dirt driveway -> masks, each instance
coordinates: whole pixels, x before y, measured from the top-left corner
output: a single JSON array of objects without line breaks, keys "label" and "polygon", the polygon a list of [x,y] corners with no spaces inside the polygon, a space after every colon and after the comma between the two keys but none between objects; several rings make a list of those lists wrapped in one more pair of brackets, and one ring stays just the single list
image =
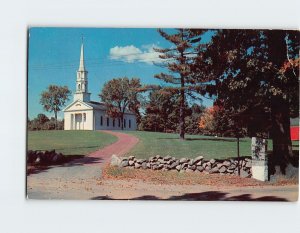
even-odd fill
[{"label": "dirt driveway", "polygon": [[72,199],[80,198],[81,189],[86,190],[86,186],[81,187],[78,191],[78,195],[72,196],[74,190],[72,187],[69,191],[66,187],[71,187],[71,184],[75,184],[79,182],[81,184],[86,184],[97,179],[101,178],[101,169],[105,163],[109,160],[112,154],[115,154],[121,156],[125,154],[138,143],[138,138],[131,135],[126,134],[114,131],[101,131],[106,133],[111,134],[117,137],[118,141],[86,156],[84,158],[76,159],[66,164],[59,166],[53,166],[43,170],[41,170],[27,176],[27,197],[30,199],[61,199],[66,198],[67,193],[70,193]]}]

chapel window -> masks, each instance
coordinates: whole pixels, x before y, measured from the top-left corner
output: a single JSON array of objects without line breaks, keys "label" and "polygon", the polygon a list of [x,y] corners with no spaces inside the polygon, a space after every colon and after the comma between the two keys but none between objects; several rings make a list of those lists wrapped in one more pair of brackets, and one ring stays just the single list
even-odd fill
[{"label": "chapel window", "polygon": [[129,128],[131,128],[131,120],[129,118]]},{"label": "chapel window", "polygon": [[100,125],[103,126],[103,116],[101,116],[100,119]]},{"label": "chapel window", "polygon": [[113,119],[113,127],[115,127],[115,119]]},{"label": "chapel window", "polygon": [[109,118],[107,116],[107,126],[109,126]]}]

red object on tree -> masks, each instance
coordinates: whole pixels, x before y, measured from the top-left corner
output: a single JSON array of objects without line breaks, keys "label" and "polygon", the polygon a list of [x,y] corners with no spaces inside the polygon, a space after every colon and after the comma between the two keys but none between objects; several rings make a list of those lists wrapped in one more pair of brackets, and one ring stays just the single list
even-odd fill
[{"label": "red object on tree", "polygon": [[291,140],[296,141],[294,140],[299,140],[299,126],[291,126],[290,131],[291,136]]}]

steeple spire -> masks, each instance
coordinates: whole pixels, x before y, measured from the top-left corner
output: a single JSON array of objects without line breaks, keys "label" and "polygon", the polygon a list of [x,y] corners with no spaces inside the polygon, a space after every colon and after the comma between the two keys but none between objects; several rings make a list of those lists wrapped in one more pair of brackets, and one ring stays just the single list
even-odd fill
[{"label": "steeple spire", "polygon": [[84,64],[84,49],[83,38],[82,36],[81,50],[80,57],[80,61],[79,68],[77,72],[76,87],[76,91],[74,94],[74,101],[76,100],[80,100],[86,102],[90,101],[90,94],[88,91],[88,81],[87,74],[88,76],[88,71],[86,71]]},{"label": "steeple spire", "polygon": [[80,59],[79,70],[77,71],[85,71],[84,60],[84,46],[83,41],[83,37],[82,35],[82,39],[81,50]]}]

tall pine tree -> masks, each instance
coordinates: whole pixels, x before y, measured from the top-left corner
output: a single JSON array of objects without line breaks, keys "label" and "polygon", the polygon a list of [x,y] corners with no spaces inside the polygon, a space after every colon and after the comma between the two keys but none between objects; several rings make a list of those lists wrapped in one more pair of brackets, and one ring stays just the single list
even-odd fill
[{"label": "tall pine tree", "polygon": [[185,138],[185,115],[186,117],[185,109],[187,98],[197,98],[198,89],[195,85],[196,81],[191,70],[191,65],[194,60],[193,59],[196,53],[194,43],[200,42],[202,34],[207,30],[199,30],[197,34],[191,34],[188,29],[176,29],[176,33],[168,33],[160,29],[158,31],[160,35],[172,44],[169,48],[155,49],[157,52],[161,53],[160,58],[163,59],[163,66],[167,68],[169,72],[167,73],[162,73],[155,75],[155,78],[159,79],[163,81],[169,85],[163,88],[169,92],[178,93],[179,95],[179,128],[180,138],[183,139]]}]

